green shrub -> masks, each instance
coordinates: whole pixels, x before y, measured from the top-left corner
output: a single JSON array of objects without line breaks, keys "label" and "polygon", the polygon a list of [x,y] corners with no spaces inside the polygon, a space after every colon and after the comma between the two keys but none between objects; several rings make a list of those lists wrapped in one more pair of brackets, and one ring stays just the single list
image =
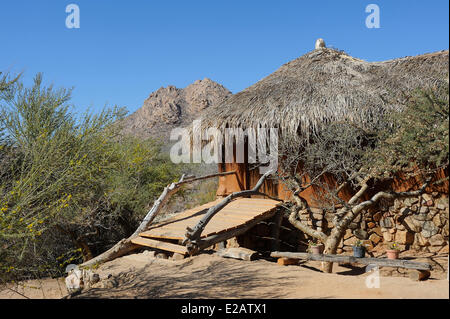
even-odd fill
[{"label": "green shrub", "polygon": [[66,263],[61,256],[65,256],[73,263],[85,260],[109,248],[120,239],[131,234],[156,198],[167,184],[178,179],[181,174],[179,166],[172,164],[167,156],[162,154],[159,144],[151,139],[145,140],[119,135],[120,129],[116,123],[125,115],[125,111],[119,108],[105,109],[97,115],[86,113],[79,118],[70,111],[71,90],[42,86],[42,76],[38,74],[31,88],[26,88],[19,81],[11,82],[4,78],[0,83],[1,91],[9,93],[0,95],[1,110],[0,115],[0,158],[1,166],[0,205],[0,265],[4,278],[12,278],[13,274],[22,278],[32,274],[61,274]]}]

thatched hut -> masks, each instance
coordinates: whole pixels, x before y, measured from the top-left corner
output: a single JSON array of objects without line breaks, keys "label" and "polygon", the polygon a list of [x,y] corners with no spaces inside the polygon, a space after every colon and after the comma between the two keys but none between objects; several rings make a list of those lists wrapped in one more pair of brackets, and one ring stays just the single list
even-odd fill
[{"label": "thatched hut", "polygon": [[[353,121],[363,128],[369,128],[389,110],[402,108],[404,94],[414,90],[441,87],[448,84],[449,50],[379,62],[368,62],[350,56],[344,52],[326,48],[318,48],[282,66],[278,70],[246,89],[236,94],[219,105],[208,110],[202,117],[202,127],[216,127],[222,132],[227,128],[241,128],[274,127],[278,128],[279,140],[287,137],[305,141],[313,134],[317,133],[328,123],[338,121]],[[427,205],[432,212],[416,225],[412,221],[406,230],[402,223],[398,228],[399,238],[395,238],[400,244],[411,245],[433,246],[433,239],[437,244],[436,252],[444,246],[448,240],[448,181],[440,185],[439,189],[430,190]],[[260,176],[259,170],[247,162],[241,163],[218,163],[220,172],[237,171],[237,175],[227,175],[220,178],[217,196],[222,197],[234,192],[254,187]],[[375,221],[372,217],[357,227],[367,228],[367,223],[371,224],[372,230],[363,229],[364,239],[374,233],[372,244],[376,245],[380,241],[391,241],[396,230],[387,232],[388,227],[396,228],[385,215],[383,219],[378,216]],[[282,184],[274,180],[266,180],[262,192],[281,199],[288,199],[291,195]],[[417,202],[413,200],[397,204],[395,209],[413,205],[418,212]],[[393,183],[397,190],[411,189],[411,183]],[[308,201],[315,196],[311,188],[301,195]],[[448,176],[448,168],[439,172],[442,177]],[[429,220],[441,216],[434,223]],[[344,239],[349,241],[351,234]]]},{"label": "thatched hut", "polygon": [[[306,140],[312,134],[320,130],[322,126],[334,121],[350,120],[356,122],[363,128],[368,128],[389,109],[401,107],[405,92],[410,92],[418,88],[430,88],[442,85],[448,78],[449,50],[441,51],[413,57],[408,57],[380,62],[368,62],[350,56],[343,52],[326,48],[321,48],[312,51],[292,61],[285,64],[276,71],[248,88],[234,95],[221,104],[208,110],[202,118],[202,127],[216,127],[223,131],[227,127],[246,129],[250,127],[277,127],[281,139],[285,136]],[[259,173],[246,163],[220,163],[219,171],[238,170],[237,178],[231,175],[221,179],[217,195],[224,196],[239,190],[251,188],[259,178]],[[265,191],[277,197],[284,198],[282,185],[272,185],[268,180]]]}]

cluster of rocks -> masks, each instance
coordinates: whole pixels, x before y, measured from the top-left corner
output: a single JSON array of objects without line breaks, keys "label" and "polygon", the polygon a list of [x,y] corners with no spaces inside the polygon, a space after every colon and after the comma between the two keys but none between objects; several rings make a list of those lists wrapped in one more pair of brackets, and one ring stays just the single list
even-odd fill
[{"label": "cluster of rocks", "polygon": [[[397,199],[392,202],[384,203],[373,209],[363,213],[356,218],[347,230],[339,246],[337,253],[350,252],[356,241],[362,241],[368,251],[385,250],[387,243],[395,242],[401,250],[413,249],[418,251],[435,253],[440,252],[448,252],[449,220],[449,203],[448,196],[436,192],[431,194],[424,194],[420,197],[403,199]],[[300,219],[312,226],[327,233],[333,226],[334,214],[325,212],[319,209],[312,209],[310,213],[301,214]]]}]

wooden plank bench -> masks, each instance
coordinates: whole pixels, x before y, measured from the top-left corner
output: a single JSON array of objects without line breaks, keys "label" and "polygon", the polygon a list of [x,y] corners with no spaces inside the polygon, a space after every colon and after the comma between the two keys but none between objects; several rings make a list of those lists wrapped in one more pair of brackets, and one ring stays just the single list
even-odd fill
[{"label": "wooden plank bench", "polygon": [[359,258],[351,256],[320,254],[314,254],[298,252],[272,252],[270,257],[283,258],[328,262],[347,263],[358,263],[368,265],[374,265],[380,267],[397,267],[415,270],[410,273],[410,278],[414,280],[426,280],[430,275],[430,271],[432,268],[430,264],[422,262],[416,262],[408,260],[380,258]]}]

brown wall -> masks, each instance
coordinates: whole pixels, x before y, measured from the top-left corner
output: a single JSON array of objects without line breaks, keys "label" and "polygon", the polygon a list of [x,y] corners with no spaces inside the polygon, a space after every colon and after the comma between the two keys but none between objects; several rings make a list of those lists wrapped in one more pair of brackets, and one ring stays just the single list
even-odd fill
[{"label": "brown wall", "polygon": [[[219,178],[219,186],[216,195],[220,197],[226,196],[234,192],[253,188],[261,176],[258,169],[248,170],[248,164],[226,163],[219,165],[219,172],[232,171],[236,171],[236,175],[228,175]],[[424,182],[418,177],[407,177],[404,175],[398,175],[391,183],[391,185],[378,185],[373,192],[383,189],[387,186],[392,186],[393,190],[398,192],[418,189]],[[284,200],[288,200],[292,193],[284,187],[283,183],[273,180],[268,179],[264,183],[260,191],[274,197]],[[301,193],[301,196],[307,200],[309,204],[313,207],[317,206],[315,199],[320,195],[318,189],[312,187]],[[447,180],[440,184],[428,187],[426,193],[436,192],[448,194],[449,188],[449,181]],[[448,177],[448,168],[438,171],[434,178],[434,182]],[[341,198],[345,200],[349,200],[354,192],[351,188],[347,187],[340,194]],[[327,176],[325,181],[331,185],[335,183],[335,179],[331,176]],[[373,195],[369,193],[366,199]]]}]

